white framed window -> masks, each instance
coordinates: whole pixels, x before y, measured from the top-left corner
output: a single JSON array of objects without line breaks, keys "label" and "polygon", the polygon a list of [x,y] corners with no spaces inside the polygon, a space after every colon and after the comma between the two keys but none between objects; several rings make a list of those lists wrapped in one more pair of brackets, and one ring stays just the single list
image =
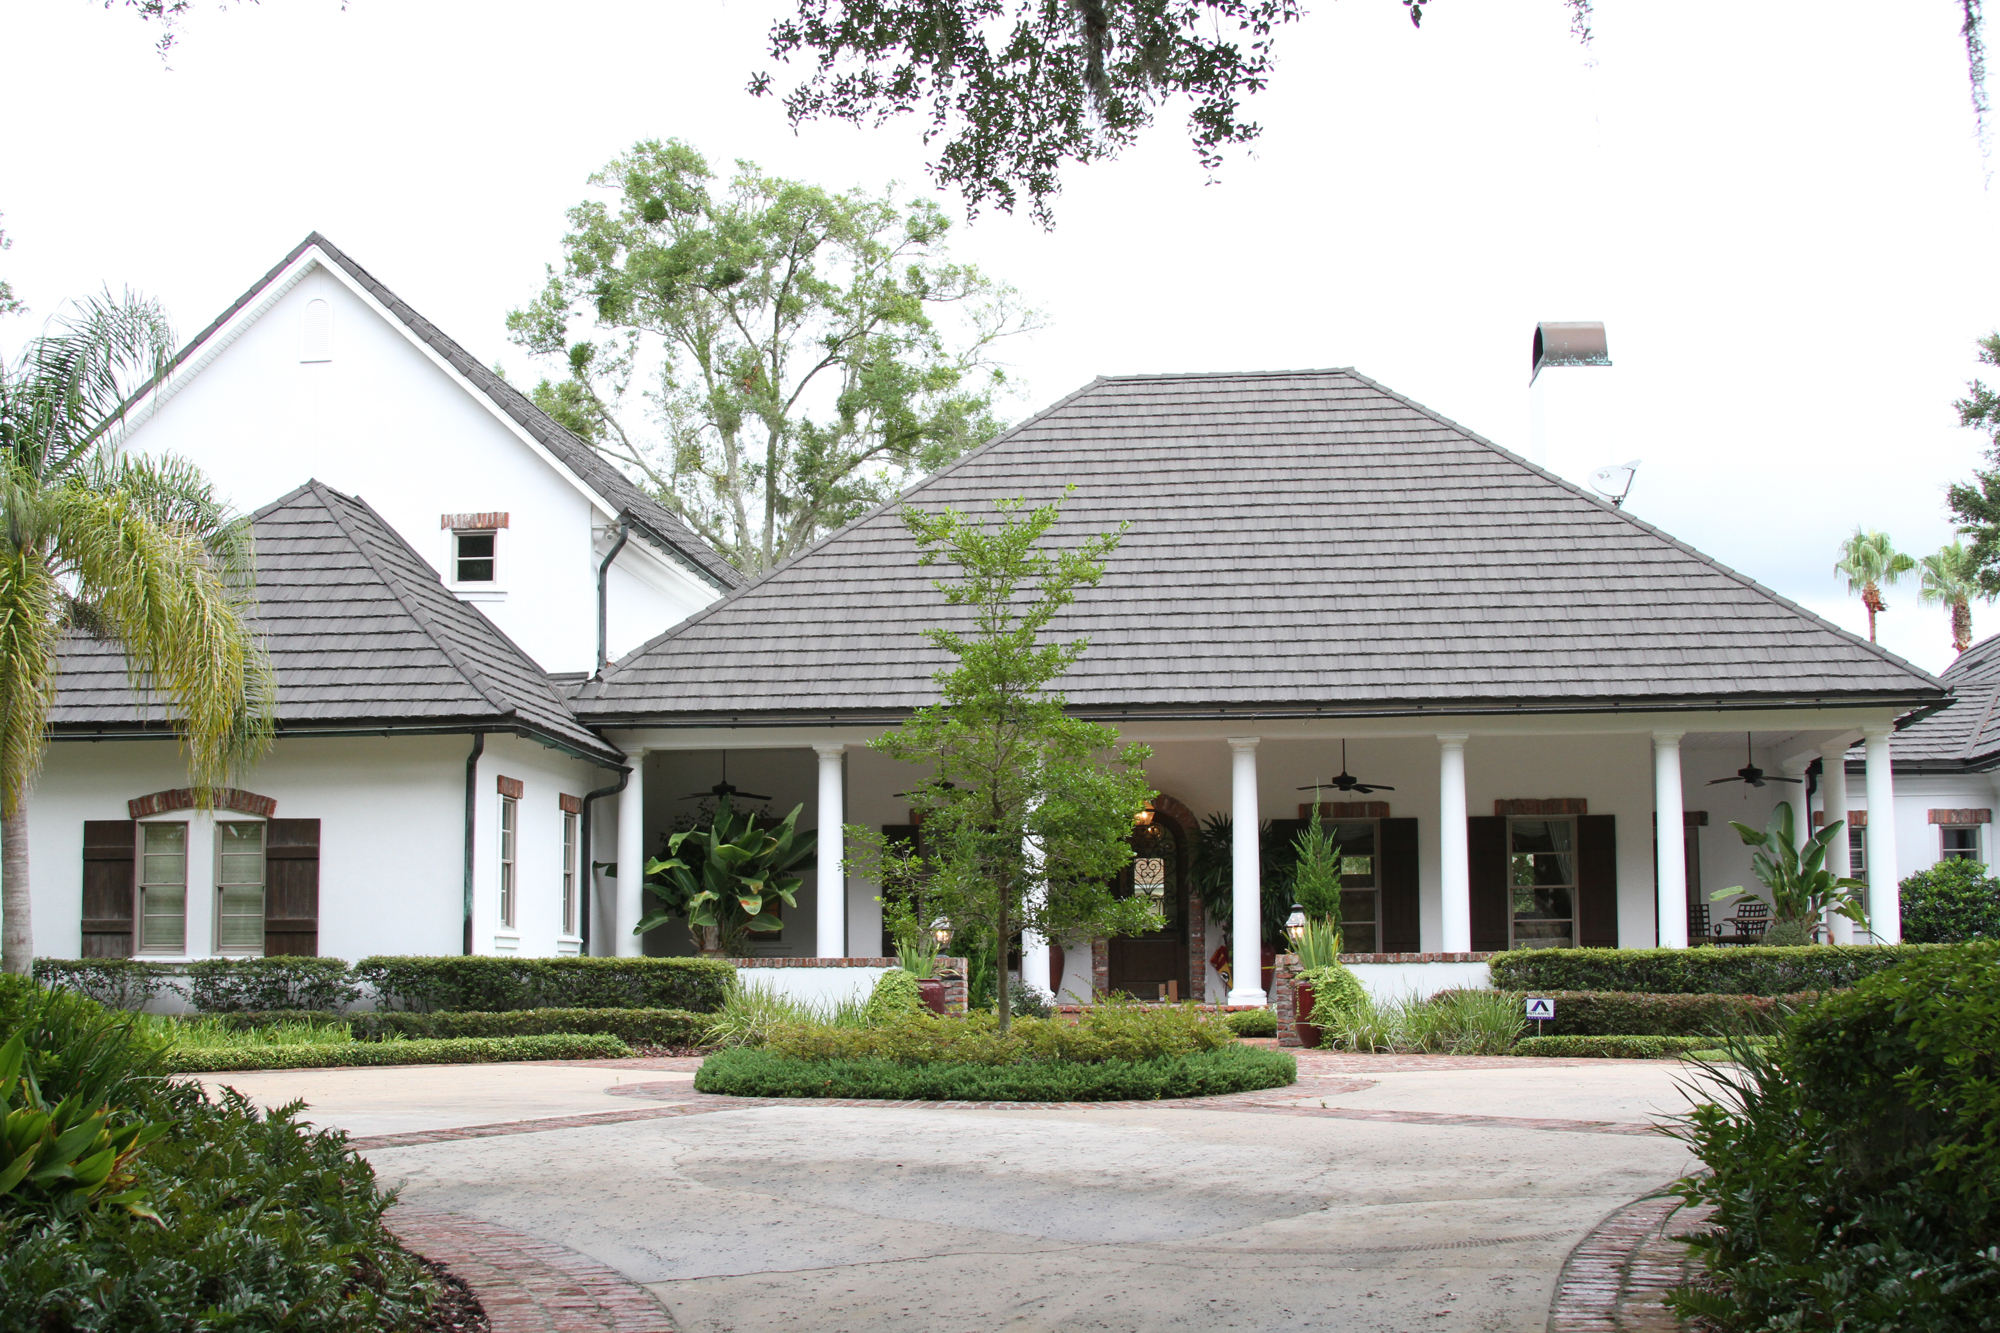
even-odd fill
[{"label": "white framed window", "polygon": [[1569,817],[1510,818],[1509,825],[1509,859],[1511,894],[1511,948],[1569,947],[1575,943],[1575,902],[1577,886],[1576,821]]},{"label": "white framed window", "polygon": [[457,530],[452,533],[451,579],[456,584],[493,586],[497,583],[499,534],[497,530]]},{"label": "white framed window", "polygon": [[1980,825],[1946,825],[1940,827],[1940,860],[1962,859],[1976,862],[1982,860],[1981,849]]},{"label": "white framed window", "polygon": [[220,954],[261,955],[265,945],[266,827],[262,822],[226,821],[216,825],[216,950]]},{"label": "white framed window", "polygon": [[499,833],[500,837],[499,861],[500,881],[500,925],[509,930],[516,928],[517,908],[516,856],[517,851],[518,799],[504,794],[500,799]]},{"label": "white framed window", "polygon": [[1846,830],[1849,848],[1849,877],[1865,881],[1867,876],[1867,851],[1865,826],[1855,826],[1851,822]]},{"label": "white framed window", "polygon": [[186,952],[188,824],[182,821],[139,824],[139,951],[144,952],[181,954]]},{"label": "white framed window", "polygon": [[562,909],[562,934],[575,936],[577,929],[577,860],[578,814],[564,809],[562,813],[562,856],[561,869]]}]

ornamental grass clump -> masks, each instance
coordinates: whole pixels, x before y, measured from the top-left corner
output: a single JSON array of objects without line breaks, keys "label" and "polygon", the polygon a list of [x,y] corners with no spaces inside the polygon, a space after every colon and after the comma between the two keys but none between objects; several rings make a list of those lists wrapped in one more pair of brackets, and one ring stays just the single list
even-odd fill
[{"label": "ornamental grass clump", "polygon": [[1526,1023],[1517,998],[1487,990],[1445,991],[1427,999],[1412,996],[1380,1003],[1365,995],[1360,1002],[1321,1025],[1324,1047],[1365,1052],[1476,1055],[1504,1054],[1512,1050]]}]

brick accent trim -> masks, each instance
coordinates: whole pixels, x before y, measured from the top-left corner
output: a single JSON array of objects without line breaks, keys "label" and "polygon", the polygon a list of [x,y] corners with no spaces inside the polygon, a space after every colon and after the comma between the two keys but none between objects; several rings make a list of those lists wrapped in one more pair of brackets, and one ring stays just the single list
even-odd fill
[{"label": "brick accent trim", "polygon": [[1577,816],[1589,814],[1587,798],[1543,798],[1533,799],[1494,800],[1494,814],[1498,817],[1523,817],[1572,815]]},{"label": "brick accent trim", "polygon": [[663,1308],[649,1292],[613,1270],[564,1247],[478,1218],[397,1204],[384,1220],[407,1249],[450,1270],[471,1288],[485,1310],[493,1333],[674,1333]]},{"label": "brick accent trim", "polygon": [[[197,808],[196,794],[193,790],[184,788],[164,790],[128,800],[129,817],[135,820],[167,812]],[[212,792],[214,808],[269,818],[275,814],[276,802],[273,798],[233,788],[222,788]]]},{"label": "brick accent trim", "polygon": [[522,780],[502,775],[497,775],[497,788],[500,795],[517,799],[523,798],[524,793],[524,784]]},{"label": "brick accent trim", "polygon": [[1930,809],[1928,813],[1928,824],[1942,826],[1974,826],[1992,823],[1992,812],[1990,808],[1961,808],[1957,809]]},{"label": "brick accent trim", "polygon": [[509,513],[505,511],[486,511],[482,512],[454,513],[441,514],[441,530],[456,531],[480,531],[505,529],[509,527]]},{"label": "brick accent trim", "polygon": [[[1391,803],[1384,801],[1360,801],[1356,802],[1320,802],[1319,809],[1322,820],[1341,819],[1385,819],[1391,817]],[[1310,820],[1314,806],[1311,802],[1298,804],[1298,819]]]},{"label": "brick accent trim", "polygon": [[1610,1213],[1575,1246],[1560,1272],[1547,1326],[1548,1333],[1678,1333],[1683,1326],[1662,1299],[1667,1291],[1690,1282],[1698,1272],[1698,1260],[1674,1238],[1696,1231],[1707,1221],[1708,1209],[1682,1209],[1675,1199],[1642,1199]]},{"label": "brick accent trim", "polygon": [[582,797],[566,793],[559,793],[559,809],[563,812],[573,814],[580,814],[582,807]]}]

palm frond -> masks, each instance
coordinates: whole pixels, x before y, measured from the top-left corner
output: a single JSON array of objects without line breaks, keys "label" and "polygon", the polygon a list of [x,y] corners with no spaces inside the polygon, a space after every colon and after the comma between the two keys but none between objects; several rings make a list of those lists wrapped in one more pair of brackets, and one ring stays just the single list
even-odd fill
[{"label": "palm frond", "polygon": [[119,299],[108,293],[81,301],[26,345],[13,365],[0,374],[0,444],[22,469],[45,484],[65,478],[103,442],[115,445],[124,424],[126,404],[143,386],[164,374],[173,356],[173,331],[159,303],[128,291]]}]

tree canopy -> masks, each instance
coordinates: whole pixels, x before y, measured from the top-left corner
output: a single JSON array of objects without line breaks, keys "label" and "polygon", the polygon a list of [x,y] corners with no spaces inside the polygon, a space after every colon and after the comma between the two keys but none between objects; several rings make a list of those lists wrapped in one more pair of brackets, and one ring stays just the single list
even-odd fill
[{"label": "tree canopy", "polygon": [[537,297],[507,318],[512,340],[565,371],[534,389],[536,403],[646,483],[716,548],[749,574],[766,569],[1000,430],[993,406],[1006,377],[992,357],[997,340],[1035,325],[1011,289],[946,256],[950,222],[934,202],[855,190],[841,193],[767,175],[745,161],[725,183],[687,143],[643,140],[589,180],[616,195],[571,208],[562,261]]}]

